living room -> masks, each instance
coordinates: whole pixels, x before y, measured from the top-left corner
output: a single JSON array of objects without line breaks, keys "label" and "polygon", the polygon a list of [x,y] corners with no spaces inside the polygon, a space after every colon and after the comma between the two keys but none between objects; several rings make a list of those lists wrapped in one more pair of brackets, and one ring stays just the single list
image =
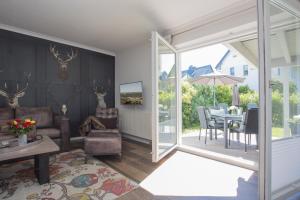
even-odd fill
[{"label": "living room", "polygon": [[[183,199],[299,199],[300,176],[298,168],[300,161],[297,157],[299,139],[300,93],[299,47],[294,43],[299,39],[300,15],[299,3],[295,0],[249,0],[173,1],[145,0],[101,1],[59,0],[45,1],[29,0],[25,1],[12,0],[0,2],[0,199],[15,200],[28,199],[92,199],[119,200]],[[204,91],[193,95],[208,100],[191,104],[196,120],[195,139],[191,142],[204,147],[202,152],[184,147],[182,140],[183,130],[183,104],[188,98],[182,85],[183,71],[190,68],[184,66],[180,56],[186,52],[218,44],[227,45],[246,62],[250,60],[258,76],[255,107],[240,106],[240,97],[244,94],[234,93],[234,87],[244,79],[233,74],[224,74],[212,68],[208,74],[201,74],[198,78],[211,79],[200,88]],[[219,84],[225,85],[230,98],[226,100],[233,105],[225,108],[216,105],[215,100],[222,94],[214,92]],[[219,143],[219,154],[207,151],[215,141]],[[256,156],[253,163],[240,158],[249,156],[252,151]],[[231,157],[222,152],[235,152],[230,142],[236,145],[238,153]],[[184,82],[200,89],[189,76]],[[227,82],[216,84],[216,77]],[[251,135],[256,136],[256,142],[251,141]],[[200,137],[205,134],[205,143]],[[294,159],[287,161],[292,155]],[[224,60],[218,57],[214,60]],[[191,59],[185,62],[192,63]]]}]

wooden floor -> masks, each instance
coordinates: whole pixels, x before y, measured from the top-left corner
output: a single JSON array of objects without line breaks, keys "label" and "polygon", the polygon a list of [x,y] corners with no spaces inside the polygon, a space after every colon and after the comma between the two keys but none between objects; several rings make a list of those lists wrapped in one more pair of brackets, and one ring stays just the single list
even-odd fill
[{"label": "wooden floor", "polygon": [[142,181],[150,174],[168,158],[163,159],[160,163],[152,163],[151,145],[147,145],[142,143],[135,142],[130,140],[123,140],[122,149],[123,147],[122,154],[123,152],[121,159],[115,156],[102,156],[97,158],[106,163],[110,166],[123,174],[139,183]]}]

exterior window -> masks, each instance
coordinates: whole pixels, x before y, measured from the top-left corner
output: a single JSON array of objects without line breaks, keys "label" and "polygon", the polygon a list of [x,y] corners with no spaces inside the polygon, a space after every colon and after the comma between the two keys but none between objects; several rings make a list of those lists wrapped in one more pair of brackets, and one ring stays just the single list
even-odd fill
[{"label": "exterior window", "polygon": [[232,67],[230,69],[230,75],[233,76],[235,75],[235,69],[236,68]]},{"label": "exterior window", "polygon": [[243,74],[244,76],[248,76],[248,71],[249,73],[248,69],[248,65],[243,65]]}]

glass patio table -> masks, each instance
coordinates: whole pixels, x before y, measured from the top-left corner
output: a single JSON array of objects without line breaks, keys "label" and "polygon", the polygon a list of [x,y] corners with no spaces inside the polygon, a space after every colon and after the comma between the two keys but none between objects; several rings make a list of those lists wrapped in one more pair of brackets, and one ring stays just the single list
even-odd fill
[{"label": "glass patio table", "polygon": [[228,122],[231,121],[242,121],[243,117],[243,115],[233,114],[217,113],[213,113],[215,114],[211,114],[212,118],[219,120],[222,120],[224,123],[224,145],[227,150],[228,147]]}]

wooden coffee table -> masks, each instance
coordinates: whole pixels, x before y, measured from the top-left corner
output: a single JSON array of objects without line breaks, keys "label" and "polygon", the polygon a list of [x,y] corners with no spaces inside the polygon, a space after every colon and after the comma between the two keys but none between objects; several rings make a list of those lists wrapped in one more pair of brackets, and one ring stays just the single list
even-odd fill
[{"label": "wooden coffee table", "polygon": [[0,154],[0,164],[6,163],[9,161],[17,160],[30,159],[34,156],[34,164],[35,174],[40,184],[44,184],[49,182],[49,156],[54,153],[59,151],[60,150],[57,144],[47,136],[43,136],[43,138],[41,142],[35,145],[30,146],[22,149],[21,150],[11,151],[3,153]]}]

